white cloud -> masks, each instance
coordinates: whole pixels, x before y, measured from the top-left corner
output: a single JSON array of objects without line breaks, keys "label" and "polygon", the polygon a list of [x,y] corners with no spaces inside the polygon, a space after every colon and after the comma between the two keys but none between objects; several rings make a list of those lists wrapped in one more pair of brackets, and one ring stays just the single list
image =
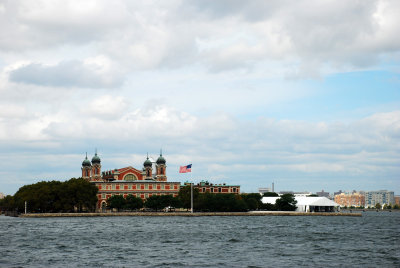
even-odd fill
[{"label": "white cloud", "polygon": [[[70,1],[41,1],[33,3],[22,1],[5,2],[2,7],[4,16],[0,23],[4,27],[0,39],[0,47],[5,51],[37,51],[57,48],[67,44],[75,47],[89,45],[99,54],[114,59],[124,69],[148,69],[190,66],[201,64],[214,71],[248,68],[262,64],[273,64],[278,60],[286,61],[280,66],[282,75],[305,77],[314,76],[326,69],[361,68],[375,65],[383,55],[399,52],[400,42],[397,31],[400,20],[397,15],[400,10],[400,6],[397,1],[385,1],[340,2],[334,1],[299,1],[295,3],[254,1],[244,3],[228,1],[228,3],[177,1],[172,1],[167,3],[151,2],[144,4],[121,1],[87,1],[78,5]],[[64,61],[73,60],[67,54]]]},{"label": "white cloud", "polygon": [[[0,4],[0,144],[4,147],[3,158],[11,151],[32,152],[45,163],[51,153],[62,155],[65,148],[71,154],[94,147],[104,148],[104,158],[117,165],[127,154],[137,161],[147,151],[165,148],[172,168],[187,161],[195,162],[200,176],[227,178],[234,183],[244,182],[254,187],[273,177],[295,184],[297,179],[312,180],[333,183],[336,178],[367,178],[383,176],[386,181],[397,181],[400,131],[398,102],[394,101],[393,108],[377,109],[371,103],[386,106],[385,95],[388,91],[396,99],[392,82],[382,81],[373,90],[383,89],[375,103],[363,95],[364,77],[352,81],[348,86],[360,91],[358,96],[341,96],[333,101],[342,116],[357,109],[365,109],[358,118],[345,120],[311,107],[314,121],[302,117],[302,111],[296,116],[285,114],[285,108],[313,106],[315,100],[328,102],[330,97],[324,96],[326,86],[340,92],[341,83],[312,85],[306,81],[286,80],[282,78],[324,78],[327,73],[339,73],[370,68],[397,72],[400,49],[399,24],[400,4],[396,1],[358,1],[348,2],[303,0],[295,2],[281,1],[157,1],[135,2],[119,0],[115,1],[87,1],[80,3],[73,1],[8,1]],[[9,169],[3,165],[0,170]]]},{"label": "white cloud", "polygon": [[82,109],[82,114],[88,114],[94,117],[109,119],[114,119],[114,120],[124,114],[128,106],[128,102],[123,97],[119,96],[104,95],[95,99],[87,105],[89,106]]},{"label": "white cloud", "polygon": [[113,72],[108,66],[100,65],[105,61],[101,61],[94,59],[89,59],[83,63],[79,61],[65,61],[55,65],[45,65],[36,63],[32,63],[21,67],[10,72],[10,80],[13,82],[30,84],[48,86],[65,87],[108,88],[119,87],[122,83],[121,78],[117,72]]}]

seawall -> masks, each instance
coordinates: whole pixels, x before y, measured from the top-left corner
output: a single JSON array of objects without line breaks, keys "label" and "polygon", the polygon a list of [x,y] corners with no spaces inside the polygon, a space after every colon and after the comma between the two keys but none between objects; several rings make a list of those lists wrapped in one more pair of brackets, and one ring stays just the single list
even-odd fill
[{"label": "seawall", "polygon": [[302,212],[271,211],[271,212],[266,211],[258,212],[197,212],[193,213],[187,212],[118,212],[96,213],[42,213],[20,214],[19,217],[32,218],[59,217],[100,217],[123,216],[146,216],[169,217],[173,216],[188,217],[215,216],[343,216],[360,217],[363,215],[360,213],[356,213],[316,212],[312,213]]}]

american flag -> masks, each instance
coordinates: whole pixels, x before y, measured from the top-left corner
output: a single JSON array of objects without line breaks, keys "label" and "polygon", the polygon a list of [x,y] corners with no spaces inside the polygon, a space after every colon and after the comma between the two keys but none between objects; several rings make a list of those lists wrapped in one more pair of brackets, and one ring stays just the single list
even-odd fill
[{"label": "american flag", "polygon": [[179,173],[186,173],[191,172],[191,170],[192,164],[190,164],[186,166],[180,166]]}]

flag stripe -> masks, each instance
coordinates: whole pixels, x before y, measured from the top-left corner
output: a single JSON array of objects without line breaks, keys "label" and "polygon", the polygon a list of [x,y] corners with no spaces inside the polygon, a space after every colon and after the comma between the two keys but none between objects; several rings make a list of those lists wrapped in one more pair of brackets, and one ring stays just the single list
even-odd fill
[{"label": "flag stripe", "polygon": [[191,172],[191,170],[192,164],[190,164],[186,166],[180,166],[179,173],[186,173]]}]

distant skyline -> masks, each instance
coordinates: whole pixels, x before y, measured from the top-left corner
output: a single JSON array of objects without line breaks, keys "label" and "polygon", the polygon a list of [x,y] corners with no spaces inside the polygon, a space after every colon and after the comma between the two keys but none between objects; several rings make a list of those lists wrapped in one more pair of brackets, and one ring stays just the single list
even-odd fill
[{"label": "distant skyline", "polygon": [[[97,148],[104,171],[130,165],[140,170],[148,152],[156,160],[161,148],[167,162],[168,181],[207,180],[213,183],[240,184],[242,192],[255,192],[261,187],[270,187],[274,181],[276,191],[288,190],[297,191],[380,190],[385,189],[400,194],[400,16],[399,1],[197,1],[15,1],[0,1],[0,192],[13,195],[21,186],[44,180],[65,180],[80,176],[80,167],[87,151],[90,160]],[[178,174],[179,166],[193,164],[192,173]]]}]

